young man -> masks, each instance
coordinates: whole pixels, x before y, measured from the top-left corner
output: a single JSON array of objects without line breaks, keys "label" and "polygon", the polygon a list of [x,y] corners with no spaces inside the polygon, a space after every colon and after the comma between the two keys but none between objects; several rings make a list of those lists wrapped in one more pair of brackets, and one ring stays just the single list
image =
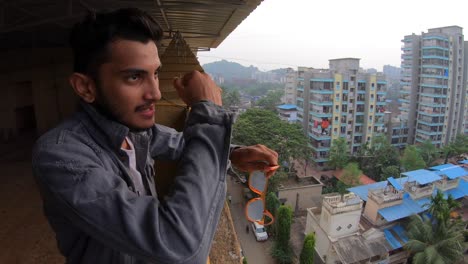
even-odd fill
[{"label": "young man", "polygon": [[[196,71],[174,81],[174,85],[180,96],[191,108],[183,133],[154,123],[154,103],[162,97],[159,90],[158,71],[161,66],[157,45],[162,36],[161,28],[149,15],[136,9],[124,9],[108,13],[92,14],[74,27],[71,38],[75,61],[70,83],[76,93],[81,99],[81,110],[72,117],[44,135],[37,142],[33,152],[33,172],[43,197],[45,214],[56,235],[59,249],[69,263],[205,263],[225,199],[226,187],[225,183],[228,157],[237,168],[247,171],[263,169],[268,165],[277,165],[277,153],[261,145],[236,148],[230,152],[230,140],[233,115],[221,108],[220,90],[207,75]],[[154,185],[153,159],[177,160],[179,164],[174,186],[170,195],[158,201]]]}]

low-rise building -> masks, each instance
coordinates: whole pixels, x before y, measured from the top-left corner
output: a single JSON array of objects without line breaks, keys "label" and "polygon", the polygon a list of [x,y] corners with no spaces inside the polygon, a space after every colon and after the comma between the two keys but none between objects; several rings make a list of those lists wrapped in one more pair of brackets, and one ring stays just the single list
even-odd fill
[{"label": "low-rise building", "polygon": [[468,197],[468,171],[461,166],[450,164],[445,164],[426,169],[404,172],[397,179],[390,177],[385,181],[349,188],[350,193],[342,196],[338,194],[330,194],[323,197],[321,215],[315,215],[313,209],[308,209],[305,233],[315,232],[316,238],[316,252],[324,263],[384,263],[389,264],[406,263],[408,254],[402,247],[410,240],[401,221],[412,215],[426,212],[431,197],[438,191],[443,192],[446,197],[449,195],[458,200]]},{"label": "low-rise building", "polygon": [[281,105],[277,106],[277,107],[279,114],[280,119],[287,122],[292,123],[296,123],[297,119],[297,106],[292,104],[283,104],[285,105]]}]

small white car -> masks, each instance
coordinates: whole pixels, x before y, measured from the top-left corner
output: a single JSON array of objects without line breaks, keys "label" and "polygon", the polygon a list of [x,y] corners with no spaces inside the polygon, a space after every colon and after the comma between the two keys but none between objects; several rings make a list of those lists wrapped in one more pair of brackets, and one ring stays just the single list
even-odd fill
[{"label": "small white car", "polygon": [[257,241],[265,241],[268,239],[268,235],[264,226],[259,224],[255,222],[251,224],[253,233]]}]

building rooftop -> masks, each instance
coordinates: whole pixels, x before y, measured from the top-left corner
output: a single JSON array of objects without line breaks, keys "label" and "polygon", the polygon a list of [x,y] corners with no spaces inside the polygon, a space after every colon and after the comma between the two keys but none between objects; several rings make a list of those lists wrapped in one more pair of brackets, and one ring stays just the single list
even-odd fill
[{"label": "building rooftop", "polygon": [[[375,181],[366,175],[365,174],[361,174],[360,176],[360,180],[361,184],[367,185],[370,184],[376,183]],[[343,170],[344,172],[343,168],[342,170],[336,170],[333,174],[333,176],[340,180],[340,179],[343,174]]]},{"label": "building rooftop", "polygon": [[297,108],[297,106],[293,104],[283,104],[285,105],[280,105],[276,107],[283,110],[296,110]]},{"label": "building rooftop", "polygon": [[340,239],[333,244],[333,247],[337,253],[340,259],[344,260],[348,263],[357,263],[364,260],[368,260],[374,256],[383,255],[392,250],[392,247],[382,235],[377,238],[371,239],[366,239],[365,237],[358,235],[354,235],[341,239]]},{"label": "building rooftop", "polygon": [[[387,181],[383,181],[372,184],[353,187],[348,189],[349,191],[354,193],[359,196],[362,200],[367,201],[369,190],[378,189],[383,189],[388,185],[392,185],[397,190],[404,190],[402,186],[407,182],[412,181],[416,181],[421,184],[431,183],[434,178],[441,179],[441,177],[436,173],[442,173],[451,179],[455,179],[464,176],[468,175],[468,171],[459,166],[448,164],[433,167],[430,169],[438,169],[442,171],[417,170],[404,173],[401,174],[409,176],[396,179],[392,177],[388,178]],[[402,203],[394,206],[383,208],[378,211],[381,216],[386,220],[390,222],[407,217],[411,215],[420,213],[428,209],[425,205],[431,201],[429,197],[413,200],[409,194],[405,193],[403,196]],[[444,191],[444,197],[447,198],[449,194],[455,199],[459,199],[465,196],[468,196],[468,182],[464,178],[460,178],[458,185],[454,188]],[[438,188],[434,188],[432,196],[438,191]]]},{"label": "building rooftop", "polygon": [[415,181],[419,184],[422,185],[434,182],[442,179],[437,173],[424,169],[420,169],[418,170],[401,173],[403,175],[409,178],[408,181]]},{"label": "building rooftop", "polygon": [[440,176],[446,175],[449,179],[454,179],[468,175],[468,171],[459,166],[451,164],[443,164],[445,165],[434,166],[436,167],[431,167],[430,169],[436,171],[434,172]]}]

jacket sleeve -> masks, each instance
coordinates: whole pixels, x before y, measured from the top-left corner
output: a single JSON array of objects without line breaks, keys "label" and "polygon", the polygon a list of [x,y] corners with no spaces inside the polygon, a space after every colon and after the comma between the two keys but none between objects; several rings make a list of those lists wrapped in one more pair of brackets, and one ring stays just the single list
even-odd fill
[{"label": "jacket sleeve", "polygon": [[92,237],[108,246],[150,262],[165,263],[205,263],[208,256],[212,240],[223,206],[226,188],[225,180],[232,122],[232,116],[210,102],[205,102],[194,105],[188,119],[183,133],[184,151],[180,153],[180,159],[176,178],[172,194],[162,202],[151,196],[137,196],[129,190],[124,181],[111,171],[105,169],[99,158],[99,152],[84,144],[80,135],[64,133],[57,137],[42,140],[37,144],[33,154],[33,166],[34,174],[42,192],[49,197],[48,201],[53,203],[69,221]]}]

